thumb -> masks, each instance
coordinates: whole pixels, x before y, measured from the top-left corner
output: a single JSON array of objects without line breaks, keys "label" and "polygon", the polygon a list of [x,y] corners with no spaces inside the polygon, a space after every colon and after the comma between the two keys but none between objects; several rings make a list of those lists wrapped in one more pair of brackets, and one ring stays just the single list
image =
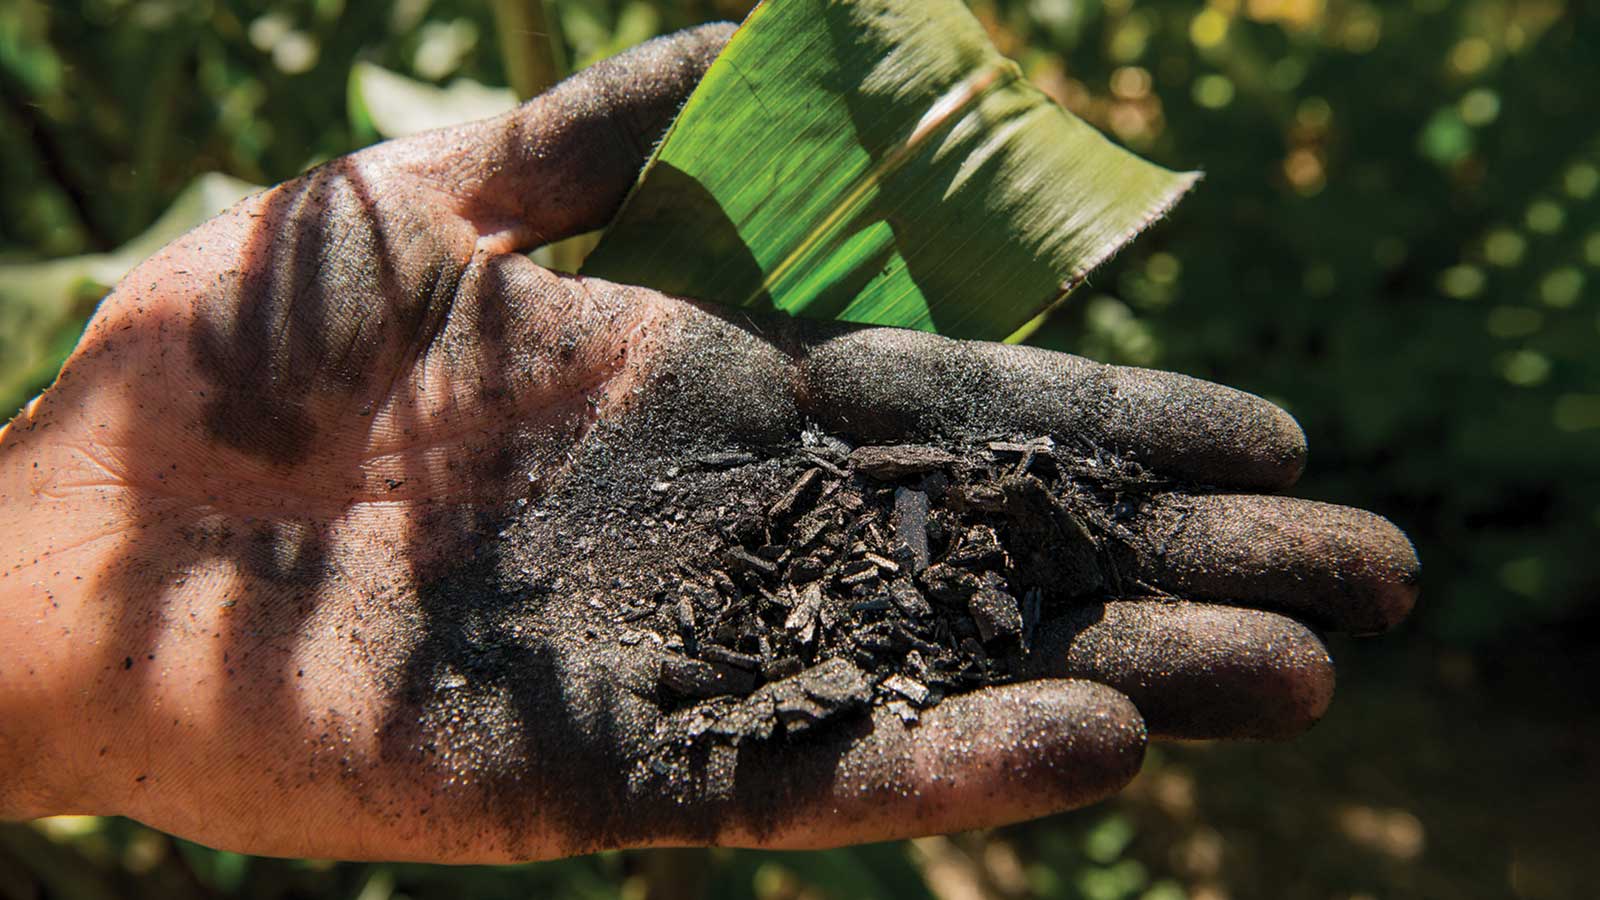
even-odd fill
[{"label": "thumb", "polygon": [[392,164],[456,199],[456,212],[475,225],[480,234],[498,236],[501,250],[524,250],[604,225],[616,211],[654,146],[735,29],[730,23],[700,26],[655,39],[580,71],[535,99],[501,116],[405,138],[376,148]]}]

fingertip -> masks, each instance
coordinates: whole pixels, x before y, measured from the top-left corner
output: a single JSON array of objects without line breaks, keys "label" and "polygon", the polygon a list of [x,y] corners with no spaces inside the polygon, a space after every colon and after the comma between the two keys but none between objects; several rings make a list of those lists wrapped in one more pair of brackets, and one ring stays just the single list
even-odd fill
[{"label": "fingertip", "polygon": [[1141,768],[1149,736],[1142,715],[1131,700],[1110,686],[1085,680],[1051,678],[988,688],[949,699],[928,713],[913,734],[914,775],[921,798],[919,833],[947,832],[1000,825],[1085,806],[1117,794]]},{"label": "fingertip", "polygon": [[[600,97],[606,102],[625,108],[644,100],[644,108],[671,117],[693,91],[738,28],[735,23],[717,22],[688,28],[651,39],[575,74],[552,90],[552,95],[567,91],[582,97]],[[667,122],[641,122],[641,139],[660,134]]]},{"label": "fingertip", "polygon": [[956,782],[946,800],[952,808],[961,808],[976,800],[988,801],[992,810],[1012,806],[1011,819],[1026,818],[1091,804],[1116,794],[1132,780],[1142,765],[1148,738],[1145,722],[1131,699],[1107,685],[1085,680],[1045,679],[995,687],[958,697],[934,711],[917,747],[924,770],[944,775],[934,785],[950,779],[951,748],[973,746],[966,758],[974,767],[965,788]]},{"label": "fingertip", "polygon": [[1042,634],[1034,656],[1041,671],[1101,681],[1128,696],[1141,712],[1153,736],[1183,739],[1284,739],[1305,731],[1326,713],[1335,688],[1334,663],[1321,641],[1304,625],[1275,613],[1209,604],[1165,601],[1121,601],[1083,609],[1054,623]]},{"label": "fingertip", "polygon": [[1408,536],[1387,518],[1357,510],[1365,516],[1372,535],[1368,542],[1370,547],[1365,576],[1369,582],[1372,595],[1372,615],[1365,628],[1353,627],[1352,632],[1363,635],[1376,634],[1392,629],[1410,616],[1420,598],[1420,560]]},{"label": "fingertip", "polygon": [[683,32],[686,42],[690,43],[694,49],[694,54],[701,62],[700,67],[703,72],[727,44],[739,27],[738,23],[727,21],[707,23],[687,29]]},{"label": "fingertip", "polygon": [[[1304,624],[1270,612],[1243,611],[1241,615],[1213,623],[1210,637],[1221,650],[1205,669],[1214,682],[1220,702],[1208,708],[1198,704],[1162,716],[1157,736],[1172,738],[1235,738],[1265,740],[1286,740],[1307,731],[1327,713],[1336,688],[1336,671],[1331,657],[1322,641]],[[1212,610],[1227,610],[1223,607],[1208,607]]]},{"label": "fingertip", "polygon": [[1123,414],[1110,420],[1107,430],[1113,442],[1142,450],[1156,467],[1192,480],[1231,487],[1280,491],[1296,483],[1304,469],[1308,447],[1303,429],[1288,412],[1257,395],[1175,373],[1128,367],[1108,367],[1108,378],[1123,408]]},{"label": "fingertip", "polygon": [[1403,621],[1415,605],[1419,594],[1420,562],[1408,537],[1388,519],[1364,510],[1295,498],[1270,496],[1217,494],[1188,496],[1158,514],[1152,533],[1162,549],[1159,560],[1151,561],[1146,576],[1185,596],[1283,609],[1318,626],[1356,634],[1382,633]]}]

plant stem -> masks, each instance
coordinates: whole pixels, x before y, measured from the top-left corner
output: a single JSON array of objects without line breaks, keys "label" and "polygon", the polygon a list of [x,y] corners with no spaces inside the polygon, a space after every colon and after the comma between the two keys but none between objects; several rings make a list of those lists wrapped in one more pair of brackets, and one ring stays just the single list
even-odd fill
[{"label": "plant stem", "polygon": [[[501,52],[510,86],[520,99],[526,101],[554,85],[566,74],[567,62],[558,23],[551,15],[546,0],[494,0],[493,7]],[[555,243],[547,248],[547,264],[552,268],[566,272],[576,272],[595,240],[579,236]]]},{"label": "plant stem", "polygon": [[493,7],[500,47],[510,86],[520,99],[527,100],[553,85],[564,76],[566,68],[565,52],[558,27],[548,13],[546,0],[494,0]]}]

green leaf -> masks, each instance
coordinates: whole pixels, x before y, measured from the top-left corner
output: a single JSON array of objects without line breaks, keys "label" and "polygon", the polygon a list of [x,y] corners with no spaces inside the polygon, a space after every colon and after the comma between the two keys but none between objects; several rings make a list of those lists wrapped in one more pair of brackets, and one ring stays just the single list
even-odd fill
[{"label": "green leaf", "polygon": [[129,269],[177,237],[257,190],[257,186],[217,173],[207,173],[190,182],[164,214],[144,232],[112,253],[92,254],[50,261],[0,263],[0,421],[8,420],[10,412],[51,380],[75,341],[94,305]]},{"label": "green leaf", "polygon": [[351,69],[348,87],[348,104],[352,120],[358,131],[371,131],[385,138],[394,138],[493,116],[514,108],[519,100],[510,88],[493,88],[469,79],[456,79],[444,88],[412,79],[370,63],[358,62]]},{"label": "green leaf", "polygon": [[994,48],[961,0],[780,0],[753,11],[688,102],[584,269],[585,273],[702,299],[816,317],[911,327],[971,338],[1006,339],[1058,302],[1093,269],[1170,208],[1198,177],[1156,167],[1111,144],[1090,126],[1055,105]]}]

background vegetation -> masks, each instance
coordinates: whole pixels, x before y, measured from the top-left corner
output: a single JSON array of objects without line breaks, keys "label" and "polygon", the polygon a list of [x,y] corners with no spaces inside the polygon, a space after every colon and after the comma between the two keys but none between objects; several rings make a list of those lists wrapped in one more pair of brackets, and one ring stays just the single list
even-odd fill
[{"label": "background vegetation", "polygon": [[[1124,797],[1093,809],[998,831],[816,854],[624,853],[500,870],[262,860],[208,851],[119,820],[65,818],[0,828],[0,897],[275,897],[634,896],[703,887],[710,896],[1181,898],[1582,897],[1600,833],[1590,808],[1600,793],[1600,727],[1593,699],[1597,654],[1584,635],[1600,613],[1600,106],[1600,13],[1581,0],[1190,0],[972,0],[997,42],[1058,100],[1133,148],[1171,168],[1205,168],[1208,178],[1175,215],[1106,268],[1035,341],[1111,361],[1171,368],[1260,392],[1291,409],[1305,426],[1314,452],[1302,494],[1383,511],[1413,535],[1425,564],[1424,602],[1413,622],[1379,641],[1332,643],[1344,683],[1326,722],[1293,744],[1164,746]],[[518,3],[201,0],[6,0],[0,19],[0,406],[10,411],[47,383],[118,266],[159,246],[184,213],[119,255],[174,203],[202,206],[232,189],[209,171],[264,185],[378,138],[376,124],[348,89],[358,60],[439,85],[463,78],[491,86],[536,84],[526,48],[542,27],[498,27]],[[665,30],[746,11],[740,0],[554,0],[548,5],[562,58],[578,66]]]}]

